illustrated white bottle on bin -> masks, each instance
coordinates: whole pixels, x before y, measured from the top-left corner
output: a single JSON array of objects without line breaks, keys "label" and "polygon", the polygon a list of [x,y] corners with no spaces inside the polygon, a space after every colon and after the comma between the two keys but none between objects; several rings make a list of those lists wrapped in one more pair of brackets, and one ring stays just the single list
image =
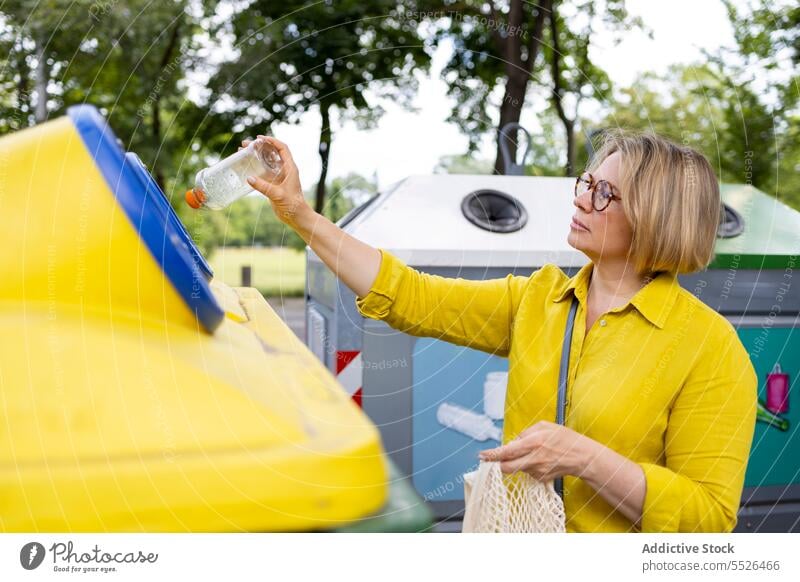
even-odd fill
[{"label": "illustrated white bottle on bin", "polygon": [[498,371],[488,372],[484,384],[484,411],[487,416],[494,420],[502,420],[504,416],[504,409],[508,380],[508,372]]},{"label": "illustrated white bottle on bin", "polygon": [[445,402],[440,405],[437,410],[437,420],[441,425],[461,433],[475,440],[482,441],[490,439],[502,442],[502,432],[500,428],[493,424],[492,420],[487,416],[475,412],[458,405]]},{"label": "illustrated white bottle on bin", "polygon": [[251,142],[248,146],[215,164],[200,170],[196,175],[194,187],[186,192],[185,197],[187,203],[194,209],[204,208],[215,210],[223,209],[238,199],[253,191],[246,178],[256,176],[271,182],[280,175],[283,163],[276,148],[263,138],[259,137]]}]

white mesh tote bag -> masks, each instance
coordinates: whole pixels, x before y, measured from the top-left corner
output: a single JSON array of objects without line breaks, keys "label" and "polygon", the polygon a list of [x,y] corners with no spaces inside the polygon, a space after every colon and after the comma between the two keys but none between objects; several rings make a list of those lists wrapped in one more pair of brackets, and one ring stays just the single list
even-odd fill
[{"label": "white mesh tote bag", "polygon": [[465,511],[462,532],[467,533],[563,533],[565,529],[565,516],[562,499],[555,491],[552,480],[546,483],[538,481],[526,473],[520,472],[509,475],[503,475],[498,462],[481,462],[477,470],[464,475],[465,491]]},{"label": "white mesh tote bag", "polygon": [[[476,470],[464,475],[465,512],[462,528],[463,533],[565,533],[565,514],[563,502],[563,478],[544,483],[523,472],[518,472],[511,475],[503,475],[499,462],[481,462]],[[557,422],[563,425],[566,396],[566,384],[571,340],[577,300],[573,298],[568,317],[562,352],[559,379],[557,405]]]}]

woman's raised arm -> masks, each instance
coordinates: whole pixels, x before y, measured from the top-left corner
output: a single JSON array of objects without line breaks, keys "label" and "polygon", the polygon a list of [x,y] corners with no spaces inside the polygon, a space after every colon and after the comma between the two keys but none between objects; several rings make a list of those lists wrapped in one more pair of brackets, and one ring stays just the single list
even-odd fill
[{"label": "woman's raised arm", "polygon": [[278,218],[296,231],[338,278],[357,295],[356,306],[364,317],[384,320],[392,327],[410,335],[439,338],[450,342],[501,355],[507,355],[510,348],[511,325],[530,277],[509,275],[504,278],[480,281],[441,277],[417,271],[383,249],[377,249],[352,237],[310,207],[303,196],[297,169],[287,145],[273,138],[266,138],[277,148],[284,162],[283,171],[276,182],[272,183],[256,178],[250,181],[251,185],[268,197]]},{"label": "woman's raised arm", "polygon": [[[341,280],[359,297],[367,294],[377,276],[381,261],[381,255],[379,250],[352,237],[323,216],[315,212],[305,200],[300,182],[298,170],[287,145],[274,138],[264,137],[276,147],[283,161],[283,169],[277,181],[272,183],[256,177],[248,181],[252,186],[268,198],[277,217],[294,230],[314,251],[331,270]],[[250,142],[245,141],[243,147]]]}]

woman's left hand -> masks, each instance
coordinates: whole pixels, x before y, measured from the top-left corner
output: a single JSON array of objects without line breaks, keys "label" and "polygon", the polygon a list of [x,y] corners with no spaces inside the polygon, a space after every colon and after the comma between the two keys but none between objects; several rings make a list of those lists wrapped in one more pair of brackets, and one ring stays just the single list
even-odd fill
[{"label": "woman's left hand", "polygon": [[539,481],[547,481],[566,475],[582,476],[587,469],[594,451],[601,444],[565,426],[546,421],[540,421],[524,431],[514,440],[503,446],[481,451],[479,455],[482,461],[500,461],[503,474],[524,471]]}]

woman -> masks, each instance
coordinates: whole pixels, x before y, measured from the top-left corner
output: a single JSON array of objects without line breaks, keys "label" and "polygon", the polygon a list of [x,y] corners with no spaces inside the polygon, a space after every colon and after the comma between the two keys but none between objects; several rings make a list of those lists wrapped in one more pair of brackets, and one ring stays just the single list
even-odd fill
[{"label": "woman", "polygon": [[[355,294],[359,312],[411,335],[434,337],[510,358],[503,446],[482,452],[481,458],[500,461],[503,472],[525,471],[543,482],[562,477],[567,532],[673,532],[677,531],[730,532],[735,526],[756,416],[757,380],[750,358],[729,322],[679,285],[676,274],[703,270],[712,258],[720,207],[718,181],[703,155],[654,135],[609,131],[588,169],[576,182],[568,243],[590,259],[571,279],[553,264],[546,264],[531,275],[480,281],[448,278],[417,272],[383,249],[375,249],[349,236],[306,205],[292,155],[284,144],[270,137],[287,164],[279,185],[255,179],[250,183],[268,197],[278,217],[298,232],[324,262]],[[565,426],[555,424],[559,359],[567,315],[573,296],[579,300],[570,353]]]}]

